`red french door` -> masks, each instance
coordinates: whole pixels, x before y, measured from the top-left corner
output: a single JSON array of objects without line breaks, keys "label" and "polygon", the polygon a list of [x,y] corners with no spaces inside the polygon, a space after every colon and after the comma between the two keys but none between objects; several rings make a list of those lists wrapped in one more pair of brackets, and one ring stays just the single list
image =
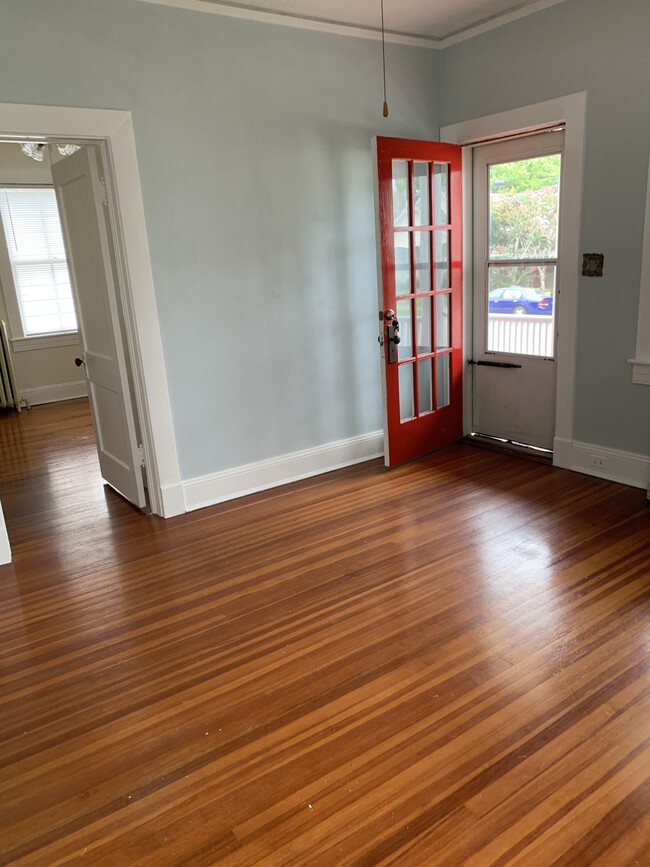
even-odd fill
[{"label": "red french door", "polygon": [[380,341],[382,345],[385,395],[385,415],[386,465],[395,465],[446,445],[462,437],[462,306],[461,147],[454,145],[423,141],[377,137],[379,225],[381,256],[381,280]]}]

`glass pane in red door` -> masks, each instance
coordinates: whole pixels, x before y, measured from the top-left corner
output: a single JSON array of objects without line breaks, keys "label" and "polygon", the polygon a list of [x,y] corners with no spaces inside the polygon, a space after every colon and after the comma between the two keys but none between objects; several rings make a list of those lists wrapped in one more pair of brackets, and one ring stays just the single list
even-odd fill
[{"label": "glass pane in red door", "polygon": [[397,296],[407,295],[411,293],[411,263],[410,259],[411,237],[410,233],[406,232],[396,232],[394,236],[394,269],[395,291]]},{"label": "glass pane in red door", "polygon": [[432,312],[431,295],[418,297],[416,302],[417,314],[417,341],[418,355],[423,355],[432,352],[431,329]]},{"label": "glass pane in red door", "polygon": [[435,225],[447,225],[449,222],[449,166],[446,164],[436,163],[433,170],[434,174],[434,201],[435,205],[434,222]]},{"label": "glass pane in red door", "polygon": [[413,373],[414,367],[413,363],[407,363],[399,366],[399,391],[400,419],[404,421],[412,418],[415,413],[414,405],[413,378]]},{"label": "glass pane in red door", "polygon": [[393,210],[393,225],[399,227],[409,225],[409,202],[408,179],[408,162],[404,160],[394,160],[392,164],[392,188]]},{"label": "glass pane in red door", "polygon": [[436,404],[438,409],[448,406],[450,401],[450,355],[449,353],[436,356],[436,391],[437,397]]},{"label": "glass pane in red door", "polygon": [[419,412],[420,415],[430,412],[433,408],[433,398],[432,367],[433,359],[429,357],[418,362],[418,380]]},{"label": "glass pane in red door", "polygon": [[419,293],[431,291],[431,235],[430,231],[421,231],[419,232],[414,232],[415,258],[415,292]]},{"label": "glass pane in red door", "polygon": [[437,230],[435,233],[435,257],[436,279],[436,289],[445,289],[450,288],[450,232],[446,230]]},{"label": "glass pane in red door", "polygon": [[429,187],[429,164],[425,162],[415,162],[413,165],[413,190],[414,226],[425,226],[430,224]]},{"label": "glass pane in red door", "polygon": [[441,293],[436,296],[436,310],[435,314],[436,330],[436,350],[448,349],[450,345],[450,293]]},{"label": "glass pane in red door", "polygon": [[413,303],[411,299],[401,299],[397,301],[397,318],[400,326],[399,331],[400,342],[397,346],[398,359],[401,360],[410,358],[414,356],[412,337],[412,313]]}]

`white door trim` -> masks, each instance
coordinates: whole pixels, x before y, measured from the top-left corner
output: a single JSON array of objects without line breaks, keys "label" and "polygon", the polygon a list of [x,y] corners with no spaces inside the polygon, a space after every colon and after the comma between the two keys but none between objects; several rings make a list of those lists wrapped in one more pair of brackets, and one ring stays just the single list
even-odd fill
[{"label": "white door trim", "polygon": [[[474,362],[498,362],[518,365],[519,369],[507,373],[489,368],[474,368],[472,401],[473,431],[498,437],[509,438],[540,448],[552,449],[555,431],[557,376],[556,335],[561,314],[556,298],[552,317],[533,317],[534,321],[518,327],[520,336],[532,334],[527,328],[535,329],[544,348],[540,345],[537,355],[533,354],[532,346],[517,352],[510,341],[515,339],[513,330],[494,356],[495,347],[489,348],[492,315],[488,316],[490,262],[494,262],[488,251],[490,186],[489,181],[490,166],[525,159],[539,159],[554,153],[563,161],[565,132],[559,131],[516,137],[482,145],[473,149],[474,164],[473,179],[473,230],[474,234],[473,267],[473,335],[471,350]],[[547,251],[548,261],[555,261],[553,281],[561,266],[556,251]],[[517,328],[517,322],[494,321],[494,327]],[[560,234],[559,213],[562,198],[560,193],[558,212],[555,216]],[[491,332],[494,340],[498,340],[496,330]]]},{"label": "white door trim", "polygon": [[141,428],[151,507],[154,513],[167,518],[185,512],[155,296],[131,115],[129,111],[10,104],[0,103],[0,136],[7,138],[92,140],[101,143],[107,176],[107,188],[113,216],[118,257],[121,261],[121,293],[128,346],[133,375],[135,397]]},{"label": "white door trim", "polygon": [[0,565],[4,565],[10,563],[12,559],[10,544],[8,536],[4,517],[1,505],[0,506]]},{"label": "white door trim", "polygon": [[635,357],[628,360],[633,367],[633,382],[637,384],[650,385],[650,166],[649,164],[647,186],[644,233],[638,319],[636,350]]},{"label": "white door trim", "polygon": [[[562,325],[557,344],[557,384],[554,465],[570,468],[571,463],[562,444],[573,439],[578,286],[586,109],[586,91],[447,126],[441,127],[441,140],[467,146],[469,159],[464,160],[464,292],[469,293],[472,282],[471,194],[471,148],[481,142],[517,133],[531,132],[562,123],[566,125],[563,173],[563,193],[561,207],[561,236],[559,246],[559,266],[558,280],[561,290]],[[465,296],[465,337],[471,335],[471,307]],[[471,430],[471,402],[465,401],[465,409],[470,415],[465,417],[466,432]],[[466,374],[464,380],[465,393],[471,393],[471,384]]]}]

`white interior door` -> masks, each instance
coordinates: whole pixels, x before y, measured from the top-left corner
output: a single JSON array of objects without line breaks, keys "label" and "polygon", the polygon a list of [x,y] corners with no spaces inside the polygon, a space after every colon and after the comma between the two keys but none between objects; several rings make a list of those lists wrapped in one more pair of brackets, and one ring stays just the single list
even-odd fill
[{"label": "white interior door", "polygon": [[94,147],[85,147],[76,153],[54,164],[52,172],[60,213],[78,319],[83,358],[102,474],[104,480],[140,509],[146,505],[146,501],[138,440],[120,324],[117,289],[112,263],[111,239],[107,219],[104,188],[102,184],[97,151]]},{"label": "white interior door", "polygon": [[559,318],[560,288],[557,282],[561,172],[564,134],[561,130],[478,147],[474,150],[473,203],[474,212],[473,359],[473,432],[510,441],[552,450],[555,428],[556,378],[556,350]]}]

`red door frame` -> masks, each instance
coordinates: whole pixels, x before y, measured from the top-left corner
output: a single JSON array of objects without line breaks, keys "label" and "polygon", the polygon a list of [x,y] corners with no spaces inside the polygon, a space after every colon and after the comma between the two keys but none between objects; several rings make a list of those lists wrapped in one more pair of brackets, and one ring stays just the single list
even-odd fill
[{"label": "red door frame", "polygon": [[[381,279],[383,306],[381,312],[386,395],[386,419],[388,438],[387,465],[395,465],[442,447],[462,437],[463,429],[462,368],[462,148],[457,145],[424,141],[378,137],[376,141],[378,177],[379,228],[381,251]],[[430,324],[432,338],[430,350],[420,357],[416,332],[415,297],[416,282],[415,243],[410,243],[410,294],[397,297],[395,271],[395,235],[399,232],[421,232],[429,232],[430,290],[432,320]],[[406,358],[389,364],[389,323],[384,315],[387,310],[398,310],[397,302],[412,299],[410,322],[413,352],[410,363]],[[408,227],[395,227],[393,209],[393,160],[406,160],[408,167],[409,209]],[[413,166],[415,161],[429,163],[428,179],[430,210],[429,226],[414,226]],[[448,164],[449,170],[449,223],[436,225],[433,221],[434,209],[434,188],[432,167],[434,163]],[[449,231],[450,287],[436,289],[435,232]],[[418,362],[413,360],[418,357],[432,358],[433,410],[419,415]],[[436,346],[435,297],[447,293],[450,301],[450,348],[438,350]],[[408,363],[412,364],[414,418],[400,419],[399,368]],[[438,400],[435,369],[439,357],[449,355],[449,404],[437,409]]]}]

